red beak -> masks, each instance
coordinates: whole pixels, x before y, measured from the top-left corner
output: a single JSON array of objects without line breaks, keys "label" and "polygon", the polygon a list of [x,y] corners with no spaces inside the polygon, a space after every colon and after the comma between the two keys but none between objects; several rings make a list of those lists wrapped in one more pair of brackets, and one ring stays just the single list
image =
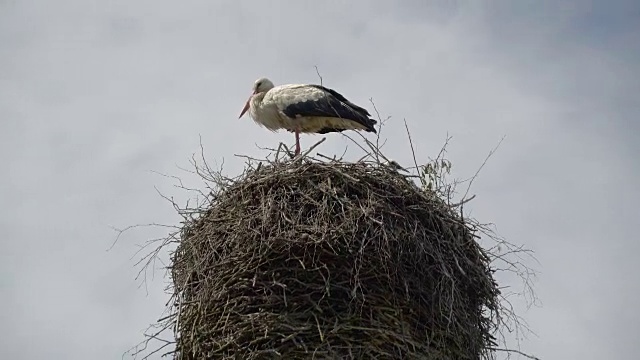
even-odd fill
[{"label": "red beak", "polygon": [[247,101],[239,116],[239,120],[242,117],[249,108],[250,106],[250,104],[251,96]]},{"label": "red beak", "polygon": [[247,101],[244,106],[244,107],[241,112],[239,116],[239,119],[246,113],[250,106],[250,102],[252,97],[256,94],[254,91]]}]

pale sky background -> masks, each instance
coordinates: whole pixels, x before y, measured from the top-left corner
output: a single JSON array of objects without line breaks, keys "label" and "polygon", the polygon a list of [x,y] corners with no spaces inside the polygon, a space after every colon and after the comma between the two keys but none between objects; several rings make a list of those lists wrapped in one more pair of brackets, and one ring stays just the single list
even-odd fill
[{"label": "pale sky background", "polygon": [[[150,222],[175,224],[179,219],[167,202],[160,198],[153,186],[180,200],[188,196],[153,171],[188,178],[177,166],[187,167],[191,154],[199,151],[200,135],[210,162],[225,162],[225,173],[236,175],[244,163],[232,154],[265,155],[258,147],[294,142],[292,133],[273,134],[238,115],[256,77],[267,76],[276,83],[318,82],[314,67],[318,65],[326,85],[341,92],[351,100],[370,109],[370,97],[384,116],[392,116],[381,136],[389,138],[386,153],[405,166],[411,161],[402,118],[408,121],[421,161],[436,155],[448,132],[453,138],[449,151],[456,177],[471,176],[504,134],[506,138],[471,190],[477,197],[468,207],[479,221],[495,223],[501,236],[535,250],[540,264],[529,263],[540,271],[535,290],[541,305],[520,313],[535,333],[521,342],[521,349],[545,359],[636,359],[640,351],[638,257],[640,247],[637,234],[640,168],[640,33],[640,2],[636,1],[338,1],[263,1],[1,0],[0,5],[0,159],[5,169],[0,180],[2,248],[0,255],[0,359],[120,359],[123,353],[142,339],[142,330],[162,315],[167,298],[159,271],[146,290],[139,287],[132,257],[138,243],[163,231],[145,229],[130,233],[107,253],[115,234],[111,228]],[[348,140],[332,134],[319,150],[326,154],[341,154]],[[302,147],[311,146],[320,136],[302,136]]]}]

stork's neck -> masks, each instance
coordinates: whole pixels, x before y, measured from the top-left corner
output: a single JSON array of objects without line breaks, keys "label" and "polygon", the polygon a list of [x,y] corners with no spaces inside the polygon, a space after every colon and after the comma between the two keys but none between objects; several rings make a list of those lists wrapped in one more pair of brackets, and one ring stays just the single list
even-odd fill
[{"label": "stork's neck", "polygon": [[266,94],[266,92],[262,92],[260,93],[254,94],[252,97],[251,102],[257,105],[259,105],[262,101]]},{"label": "stork's neck", "polygon": [[264,111],[263,106],[263,100],[266,94],[266,92],[262,92],[253,95],[250,100],[250,113],[251,117],[255,120],[261,116],[260,114]]}]

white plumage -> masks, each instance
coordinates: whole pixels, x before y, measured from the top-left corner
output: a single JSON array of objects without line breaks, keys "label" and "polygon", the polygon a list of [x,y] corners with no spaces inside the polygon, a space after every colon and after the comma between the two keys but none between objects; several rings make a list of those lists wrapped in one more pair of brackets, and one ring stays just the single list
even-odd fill
[{"label": "white plumage", "polygon": [[261,78],[255,81],[252,94],[241,113],[240,118],[248,111],[255,122],[272,131],[283,129],[296,133],[296,155],[300,153],[299,133],[319,133],[340,132],[346,130],[360,130],[376,133],[374,126],[376,122],[365,109],[350,102],[345,97],[333,90],[320,85],[304,84],[294,84],[282,85],[275,87],[271,81],[265,78]]}]

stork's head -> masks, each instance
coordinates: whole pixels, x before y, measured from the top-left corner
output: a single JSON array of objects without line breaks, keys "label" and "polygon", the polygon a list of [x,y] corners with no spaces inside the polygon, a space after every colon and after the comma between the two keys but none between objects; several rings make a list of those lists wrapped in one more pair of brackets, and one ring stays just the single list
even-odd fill
[{"label": "stork's head", "polygon": [[271,90],[274,86],[274,85],[269,79],[265,78],[260,78],[254,82],[253,90],[253,94],[256,94],[265,92]]},{"label": "stork's head", "polygon": [[251,99],[254,95],[261,94],[265,93],[273,88],[274,84],[270,80],[266,78],[260,78],[255,81],[252,88],[253,92],[247,101],[239,117],[240,119],[249,108]]}]

